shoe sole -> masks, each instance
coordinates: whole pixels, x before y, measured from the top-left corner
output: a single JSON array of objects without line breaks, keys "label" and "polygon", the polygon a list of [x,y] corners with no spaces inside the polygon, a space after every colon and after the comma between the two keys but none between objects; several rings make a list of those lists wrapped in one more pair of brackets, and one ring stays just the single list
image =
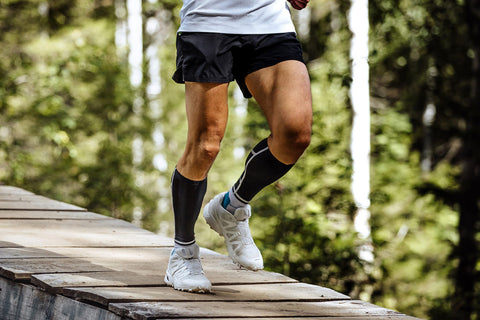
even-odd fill
[{"label": "shoe sole", "polygon": [[197,293],[211,293],[211,289],[207,288],[203,288],[199,287],[195,288],[184,288],[176,287],[171,279],[171,276],[167,273],[165,276],[164,281],[167,285],[172,287],[176,290],[184,292]]}]

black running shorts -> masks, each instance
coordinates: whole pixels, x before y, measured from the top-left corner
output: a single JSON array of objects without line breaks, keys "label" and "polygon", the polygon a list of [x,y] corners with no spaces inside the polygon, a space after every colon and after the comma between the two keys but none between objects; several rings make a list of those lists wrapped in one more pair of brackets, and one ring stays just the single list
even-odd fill
[{"label": "black running shorts", "polygon": [[289,33],[252,35],[190,32],[178,32],[176,45],[177,49],[176,70],[172,78],[176,83],[182,83],[186,81],[195,82],[227,83],[236,80],[246,99],[252,97],[245,83],[245,76],[260,69],[271,66],[286,60],[295,60],[303,62],[302,48],[294,33]]}]

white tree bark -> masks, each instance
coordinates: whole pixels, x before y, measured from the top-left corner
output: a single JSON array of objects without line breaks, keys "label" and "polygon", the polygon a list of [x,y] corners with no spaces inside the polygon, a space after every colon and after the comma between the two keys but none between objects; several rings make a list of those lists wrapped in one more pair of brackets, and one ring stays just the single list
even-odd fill
[{"label": "white tree bark", "polygon": [[[161,76],[162,62],[159,55],[159,50],[170,33],[172,28],[169,21],[169,12],[165,10],[159,10],[155,16],[149,18],[146,22],[146,32],[149,36],[151,40],[146,50],[147,69],[148,75],[148,81],[146,89],[150,116],[157,121],[162,113],[162,103],[161,99],[162,89],[162,80]],[[168,167],[167,161],[161,150],[164,146],[164,137],[162,129],[158,122],[153,133],[153,141],[157,151],[154,157],[153,161],[155,168],[161,171],[165,171]]]},{"label": "white tree bark", "polygon": [[127,40],[127,23],[126,19],[127,15],[125,3],[125,0],[115,0],[115,7],[116,23],[115,38],[115,42],[117,53],[119,57],[123,57],[126,53],[128,47]]},{"label": "white tree bark", "polygon": [[369,24],[368,13],[368,0],[353,0],[349,14],[349,26],[352,33],[350,56],[352,63],[352,81],[350,90],[350,94],[353,110],[353,121],[351,137],[351,150],[353,165],[353,169],[351,189],[355,203],[357,207],[357,212],[354,219],[354,227],[363,243],[359,249],[359,258],[367,262],[373,262],[374,258],[371,242],[371,231],[369,222],[370,214],[369,210],[370,204],[369,194],[370,192],[370,105],[369,90],[368,37]]},{"label": "white tree bark", "polygon": [[430,65],[427,71],[427,81],[426,104],[422,119],[423,127],[424,131],[423,135],[424,139],[421,167],[423,173],[427,173],[431,171],[432,165],[432,156],[433,152],[432,139],[432,132],[431,128],[435,120],[436,112],[436,107],[433,100],[433,91],[435,87],[435,78],[438,72],[432,60],[428,62]]},{"label": "white tree bark", "polygon": [[130,81],[133,86],[137,88],[141,85],[143,77],[142,67],[143,59],[143,34],[142,11],[142,0],[127,0],[127,11],[128,15],[127,22],[127,27],[128,33],[127,40],[129,48],[128,60],[130,69]]},{"label": "white tree bark", "polygon": [[[143,30],[142,7],[142,0],[126,0],[126,12],[127,16],[126,23],[126,47],[128,51],[128,55],[129,77],[130,83],[135,90],[135,94],[133,102],[133,110],[137,115],[142,113],[144,102],[139,90],[143,80],[143,60],[144,56],[143,49]],[[134,170],[136,170],[135,177],[135,184],[141,187],[144,183],[144,173],[139,168],[144,156],[143,138],[137,134],[132,143],[133,162]],[[132,223],[141,227],[141,218],[143,214],[142,208],[137,206],[133,211],[133,219]],[[118,8],[120,8],[120,0],[117,0],[118,4]],[[119,38],[118,42],[121,43]],[[117,28],[118,31],[118,23]]]}]

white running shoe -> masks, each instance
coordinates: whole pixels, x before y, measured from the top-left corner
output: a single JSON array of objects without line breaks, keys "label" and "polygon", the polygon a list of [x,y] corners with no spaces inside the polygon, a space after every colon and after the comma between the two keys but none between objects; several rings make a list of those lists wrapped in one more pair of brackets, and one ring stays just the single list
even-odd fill
[{"label": "white running shoe", "polygon": [[248,223],[251,215],[251,210],[250,205],[237,209],[233,215],[222,207],[223,198],[225,193],[221,193],[215,197],[205,206],[203,216],[210,227],[224,237],[228,252],[232,260],[239,265],[251,270],[259,270],[263,269],[263,259],[259,250],[256,246],[251,235]]},{"label": "white running shoe", "polygon": [[164,279],[165,283],[177,290],[184,291],[202,293],[209,293],[211,290],[211,284],[204,274],[199,257],[199,247],[197,244],[193,244],[186,247],[178,248],[173,249],[169,259],[168,267]]}]

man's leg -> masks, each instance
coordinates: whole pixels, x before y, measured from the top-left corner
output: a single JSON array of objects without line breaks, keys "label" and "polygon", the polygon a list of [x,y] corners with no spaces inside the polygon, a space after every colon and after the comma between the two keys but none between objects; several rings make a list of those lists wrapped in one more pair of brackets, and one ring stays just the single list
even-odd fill
[{"label": "man's leg", "polygon": [[261,69],[248,75],[245,80],[250,91],[261,107],[267,119],[272,134],[256,146],[254,148],[247,158],[245,169],[240,178],[228,193],[223,204],[230,212],[234,212],[236,208],[244,206],[261,190],[287,173],[302,154],[310,142],[312,118],[312,106],[309,76],[305,65],[298,61],[288,60],[267,68]]},{"label": "man's leg", "polygon": [[247,86],[260,105],[268,121],[271,131],[270,137],[260,142],[252,151],[247,158],[245,169],[241,177],[227,194],[219,194],[205,206],[203,214],[209,226],[224,237],[229,254],[233,261],[246,268],[256,270],[263,268],[263,259],[251,236],[248,223],[251,212],[248,202],[263,188],[283,176],[299,158],[310,142],[312,114],[310,83],[305,65],[297,61],[285,61],[273,66],[256,71],[246,77]]},{"label": "man's leg", "polygon": [[199,258],[199,247],[195,243],[194,228],[206,190],[207,174],[219,151],[226,126],[228,113],[227,98],[229,84],[201,83],[186,82],[185,87],[186,113],[187,113],[188,127],[187,141],[184,153],[179,161],[172,177],[172,198],[175,227],[175,247],[171,254],[164,282],[178,290],[188,291],[209,292],[211,285],[203,272]]},{"label": "man's leg", "polygon": [[178,163],[172,179],[172,196],[175,224],[175,243],[188,245],[195,242],[194,233],[194,226],[198,216],[206,189],[206,180],[207,174],[219,151],[221,141],[225,131],[228,115],[227,94],[228,84],[200,83],[186,82],[185,87],[185,94],[188,131],[186,145],[184,152]]},{"label": "man's leg", "polygon": [[246,78],[246,82],[254,97],[262,109],[267,119],[271,132],[268,142],[272,154],[281,162],[287,164],[294,164],[303,153],[310,143],[312,120],[312,103],[310,83],[308,72],[304,63],[292,60],[288,60],[275,65],[271,67],[262,69],[250,74]]}]

